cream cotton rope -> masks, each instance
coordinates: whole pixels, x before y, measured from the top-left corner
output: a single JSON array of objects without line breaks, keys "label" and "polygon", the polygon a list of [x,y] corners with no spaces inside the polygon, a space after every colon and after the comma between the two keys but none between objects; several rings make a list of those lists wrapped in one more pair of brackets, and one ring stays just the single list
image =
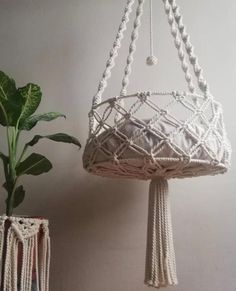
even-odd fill
[{"label": "cream cotton rope", "polygon": [[[48,220],[43,219],[16,217],[12,217],[2,216],[0,219],[0,235],[1,243],[0,247],[1,255],[1,268],[3,276],[0,281],[2,285],[1,291],[31,291],[33,279],[36,281],[36,291],[49,291],[49,277],[50,255],[50,240],[48,226]],[[35,269],[35,278],[32,277]],[[4,253],[4,248],[5,250],[5,256]]]},{"label": "cream cotton rope", "polygon": [[[210,93],[208,84],[203,76],[203,71],[196,56],[177,4],[175,0],[162,0],[167,19],[187,85],[188,91],[172,90],[164,92],[140,90],[134,93],[127,93],[134,57],[136,50],[145,0],[127,1],[126,7],[118,33],[97,93],[93,99],[91,111],[89,113],[89,135],[83,156],[84,169],[93,174],[105,177],[150,180],[146,259],[145,284],[158,288],[177,284],[177,280],[168,188],[168,179],[221,174],[227,172],[230,166],[231,148],[224,126],[222,106]],[[119,95],[102,100],[102,95],[107,85],[107,81],[111,74],[111,68],[115,65],[114,60],[120,47],[120,41],[127,26],[133,3],[137,4],[130,44],[122,81],[122,87]],[[150,29],[151,55],[152,51],[152,6],[150,6]]]},{"label": "cream cotton rope", "polygon": [[152,21],[153,17],[153,4],[152,0],[149,0],[150,17],[150,55],[147,57],[146,61],[147,65],[151,66],[156,65],[158,61],[157,57],[153,54],[153,19]]}]

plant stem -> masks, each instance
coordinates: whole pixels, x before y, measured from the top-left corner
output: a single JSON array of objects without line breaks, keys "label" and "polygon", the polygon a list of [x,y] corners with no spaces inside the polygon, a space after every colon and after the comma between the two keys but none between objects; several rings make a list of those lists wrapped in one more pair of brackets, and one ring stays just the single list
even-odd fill
[{"label": "plant stem", "polygon": [[16,188],[17,182],[17,177],[14,182],[13,188],[12,189],[10,193],[8,193],[7,203],[7,207],[6,212],[7,216],[12,216],[14,207],[14,196]]},{"label": "plant stem", "polygon": [[13,202],[15,187],[16,186],[15,179],[15,169],[13,159],[14,161],[12,147],[12,142],[11,127],[10,129],[8,118],[4,107],[0,101],[0,106],[5,118],[6,124],[7,146],[8,144],[8,165],[4,164],[4,172],[6,179],[8,196],[6,202],[7,206],[6,213],[8,216],[12,215],[13,211]]},{"label": "plant stem", "polygon": [[28,146],[26,143],[21,154],[16,164],[16,166],[18,166],[23,158],[27,150]]},{"label": "plant stem", "polygon": [[17,184],[16,165],[16,164],[17,144],[19,135],[18,132],[17,128],[11,127],[13,128],[8,127],[8,139],[9,159],[9,178],[8,193],[8,197],[6,202],[7,206],[6,212],[7,216],[11,216],[13,214],[14,202],[14,196]]}]

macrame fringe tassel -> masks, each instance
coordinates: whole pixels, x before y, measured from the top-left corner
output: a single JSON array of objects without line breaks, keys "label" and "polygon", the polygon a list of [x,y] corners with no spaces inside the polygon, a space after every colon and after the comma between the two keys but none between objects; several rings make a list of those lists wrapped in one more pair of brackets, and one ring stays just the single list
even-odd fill
[{"label": "macrame fringe tassel", "polygon": [[49,291],[49,277],[50,255],[50,240],[47,220],[22,218],[16,218],[6,217],[2,222],[0,229],[0,249],[1,255],[0,259],[1,271],[1,280],[0,282],[1,286],[0,291],[29,291],[33,290],[42,291]]},{"label": "macrame fringe tassel", "polygon": [[161,178],[156,178],[151,181],[149,191],[149,208],[148,219],[147,242],[146,260],[145,283],[149,286],[158,288],[173,285],[177,285],[177,281],[174,249],[173,242],[171,216],[168,189],[168,183],[166,179],[159,177]]}]

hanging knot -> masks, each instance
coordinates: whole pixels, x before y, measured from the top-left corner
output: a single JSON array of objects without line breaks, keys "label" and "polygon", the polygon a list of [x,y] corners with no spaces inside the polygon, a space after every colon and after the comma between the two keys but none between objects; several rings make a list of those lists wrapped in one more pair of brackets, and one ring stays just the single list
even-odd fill
[{"label": "hanging knot", "polygon": [[148,56],[146,60],[146,64],[150,66],[155,65],[159,62],[158,61],[157,57],[156,57],[152,55],[153,56]]}]

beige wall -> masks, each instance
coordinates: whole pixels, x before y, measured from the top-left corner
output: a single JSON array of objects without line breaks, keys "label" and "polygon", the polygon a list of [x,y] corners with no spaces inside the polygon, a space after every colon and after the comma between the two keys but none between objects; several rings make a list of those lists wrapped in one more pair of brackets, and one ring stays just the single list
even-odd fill
[{"label": "beige wall", "polygon": [[[37,178],[28,176],[24,179],[27,191],[25,204],[17,210],[17,214],[41,215],[49,218],[51,223],[52,249],[51,291],[143,291],[148,289],[143,284],[146,230],[148,184],[144,182],[103,179],[89,175],[82,169],[81,154],[75,147],[43,141],[37,146],[37,151],[46,155],[54,163],[54,170]],[[49,133],[65,131],[78,136],[84,146],[86,141],[88,124],[87,114],[117,28],[119,23],[125,1],[66,0],[0,0],[0,68],[13,76],[20,86],[30,81],[40,84],[43,90],[44,96],[40,112],[55,110],[63,112],[68,116],[67,121],[59,120],[49,124],[43,123],[33,132],[42,133]],[[236,251],[235,244],[236,236],[235,227],[236,215],[235,182],[236,172],[235,155],[231,172],[224,176],[210,177],[171,181],[173,221],[179,284],[175,291],[236,291]],[[228,133],[234,147],[236,143],[235,94],[236,90],[235,19],[236,2],[232,0],[224,1],[214,0],[181,0],[182,11],[198,55],[214,94],[223,104]],[[159,65],[154,68],[147,68],[144,63],[148,52],[147,9],[144,17],[130,89],[131,91],[144,90],[151,88],[157,90],[181,88],[184,79],[181,74],[161,2],[155,0],[155,30],[156,54],[159,59]],[[120,87],[120,75],[128,45],[121,50],[121,57],[107,94],[117,94]],[[1,195],[1,213],[3,210],[3,195]],[[5,143],[0,139],[0,148]],[[5,132],[1,129],[1,137]],[[26,135],[25,142],[30,138]]]}]

